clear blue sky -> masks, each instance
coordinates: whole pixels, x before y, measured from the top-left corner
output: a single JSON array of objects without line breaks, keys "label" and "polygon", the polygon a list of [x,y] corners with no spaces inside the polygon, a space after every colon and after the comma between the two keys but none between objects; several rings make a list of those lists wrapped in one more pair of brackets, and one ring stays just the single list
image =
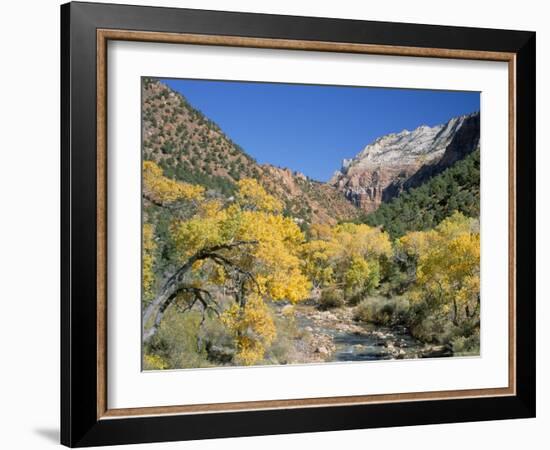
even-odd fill
[{"label": "clear blue sky", "polygon": [[219,125],[227,135],[260,163],[267,163],[300,171],[314,179],[325,181],[329,179],[334,171],[340,168],[342,159],[352,157],[379,136],[407,129],[411,130],[423,124],[431,126],[446,122],[452,117],[480,110],[480,96],[478,92],[437,91],[382,88],[351,87],[196,80],[162,79],[167,85],[184,95],[190,103]]}]

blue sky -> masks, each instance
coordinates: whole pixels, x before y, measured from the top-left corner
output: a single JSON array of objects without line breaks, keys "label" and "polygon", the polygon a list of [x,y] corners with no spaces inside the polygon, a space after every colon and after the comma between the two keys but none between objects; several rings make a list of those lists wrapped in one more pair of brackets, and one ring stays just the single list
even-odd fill
[{"label": "blue sky", "polygon": [[368,144],[381,135],[425,125],[433,126],[447,121],[452,117],[480,110],[480,96],[478,92],[439,91],[381,88],[328,86],[173,79],[162,79],[167,85],[184,95],[190,103],[219,125],[227,135],[260,163],[267,163],[296,170],[320,181],[327,181],[334,171],[340,168],[342,159],[353,157]]}]

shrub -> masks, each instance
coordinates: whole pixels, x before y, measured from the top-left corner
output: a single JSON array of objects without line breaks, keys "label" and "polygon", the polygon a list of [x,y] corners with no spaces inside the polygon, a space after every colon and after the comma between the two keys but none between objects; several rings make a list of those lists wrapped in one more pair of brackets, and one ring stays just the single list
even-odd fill
[{"label": "shrub", "polygon": [[382,297],[373,297],[362,300],[355,309],[354,314],[354,320],[371,323],[378,325],[390,325],[407,322],[409,307],[408,301],[402,298],[386,299]]},{"label": "shrub", "polygon": [[353,294],[347,298],[347,303],[352,306],[355,306],[362,302],[365,298],[365,293],[361,292],[356,292],[358,293]]},{"label": "shrub", "polygon": [[[196,368],[222,364],[227,361],[218,361],[209,353],[210,348],[231,350],[232,342],[224,327],[220,327],[216,318],[208,318],[200,327],[201,315],[197,310],[181,314],[175,306],[168,310],[157,334],[146,351],[151,356],[144,360],[144,369],[181,368]],[[163,367],[158,366],[161,361]]]},{"label": "shrub", "polygon": [[452,349],[455,356],[476,356],[480,354],[480,346],[479,333],[475,333],[468,337],[464,336],[459,336],[453,339],[451,342]]},{"label": "shrub", "polygon": [[161,370],[169,368],[168,364],[158,355],[145,354],[143,361],[143,370]]},{"label": "shrub", "polygon": [[300,338],[301,328],[297,327],[294,319],[293,312],[289,308],[293,309],[293,306],[287,305],[281,310],[282,316],[273,315],[277,331],[277,335],[272,343],[268,348],[265,355],[265,360],[272,364],[287,364],[293,362],[295,355],[295,340]]},{"label": "shrub", "polygon": [[344,294],[341,289],[333,288],[327,288],[322,291],[319,301],[319,308],[323,310],[333,308],[340,307],[344,305]]},{"label": "shrub", "polygon": [[443,337],[447,334],[445,328],[449,321],[445,318],[438,317],[434,315],[428,315],[428,316],[421,318],[414,316],[411,320],[410,329],[411,335],[422,342],[442,344],[448,341]]},{"label": "shrub", "polygon": [[451,346],[454,355],[459,356],[466,356],[479,355],[480,348],[479,327],[479,322],[474,318],[464,321],[459,325],[453,324],[446,315],[436,311],[431,311],[426,304],[419,304],[410,310],[408,317],[408,324],[411,335],[420,341]]},{"label": "shrub", "polygon": [[378,298],[371,298],[361,301],[354,311],[354,319],[358,321],[373,323],[379,325],[388,325],[391,321],[393,313],[393,305],[388,301]]}]

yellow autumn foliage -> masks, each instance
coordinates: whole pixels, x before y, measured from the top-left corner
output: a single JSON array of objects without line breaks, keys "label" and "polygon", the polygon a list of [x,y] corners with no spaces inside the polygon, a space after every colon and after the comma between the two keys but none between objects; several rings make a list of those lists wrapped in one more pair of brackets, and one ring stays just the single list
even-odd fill
[{"label": "yellow autumn foliage", "polygon": [[221,211],[217,215],[206,217],[195,216],[188,220],[174,222],[171,229],[171,235],[178,251],[181,260],[185,261],[188,257],[202,249],[214,246],[225,242],[222,227],[225,216],[225,212]]},{"label": "yellow autumn foliage", "polygon": [[438,238],[438,233],[434,230],[427,231],[418,231],[410,232],[396,241],[397,246],[405,251],[405,253],[411,256],[417,256],[426,252],[434,243]]},{"label": "yellow autumn foliage", "polygon": [[155,278],[153,270],[154,262],[154,253],[157,247],[154,238],[154,228],[151,224],[145,223],[142,229],[142,241],[142,282],[144,298],[147,299],[152,296],[152,287],[153,287]]},{"label": "yellow autumn foliage", "polygon": [[151,354],[145,354],[143,362],[145,370],[162,370],[168,368],[168,364],[164,361],[164,359],[157,355]]},{"label": "yellow autumn foliage", "polygon": [[451,314],[454,321],[459,322],[466,317],[470,317],[479,305],[480,280],[479,275],[480,265],[480,239],[477,222],[458,213],[454,213],[434,229],[426,232],[418,232],[410,233],[400,239],[400,243],[408,253],[417,257],[416,289],[412,293],[410,297],[414,302],[428,299],[434,304],[441,308],[443,312]]},{"label": "yellow autumn foliage", "polygon": [[298,226],[289,218],[262,211],[242,210],[238,207],[224,209],[209,208],[209,214],[198,215],[188,220],[176,222],[172,230],[172,236],[178,250],[182,256],[182,260],[203,249],[235,242],[246,242],[253,243],[225,251],[224,255],[255,276],[256,281],[262,293],[274,300],[288,300],[295,303],[308,297],[311,283],[301,270],[302,263],[298,251],[305,238]]},{"label": "yellow autumn foliage", "polygon": [[337,251],[337,247],[334,241],[318,240],[313,240],[303,244],[301,250],[301,255],[303,263],[303,272],[319,287],[329,284],[333,281],[334,269],[331,264],[333,258]]},{"label": "yellow autumn foliage", "polygon": [[367,259],[385,256],[389,257],[392,253],[392,247],[389,235],[378,228],[363,224],[345,223],[336,226],[333,231],[333,238],[338,244],[342,255],[347,257],[358,256],[362,256]]},{"label": "yellow autumn foliage", "polygon": [[236,303],[224,312],[221,319],[224,324],[233,335],[236,343],[237,351],[236,358],[239,363],[245,365],[252,365],[264,358],[266,348],[272,343],[276,336],[276,328],[268,308],[265,304],[260,296],[253,294],[248,297],[246,304],[242,307]]},{"label": "yellow autumn foliage", "polygon": [[294,303],[306,299],[311,288],[311,283],[301,270],[302,263],[298,253],[304,240],[304,235],[296,224],[289,218],[264,212],[250,211],[244,211],[241,216],[241,222],[237,234],[240,239],[247,241],[254,241],[258,243],[250,249],[249,256],[253,257],[252,261],[243,261],[244,265],[257,274],[256,279],[260,287],[261,292],[273,300],[288,300]]},{"label": "yellow autumn foliage", "polygon": [[143,161],[143,190],[144,194],[154,201],[163,204],[168,204],[180,200],[200,200],[203,198],[204,188],[200,186],[173,180],[164,176],[161,168],[154,161]]},{"label": "yellow autumn foliage", "polygon": [[331,228],[324,225],[317,225],[310,230],[310,234],[316,239],[304,243],[301,248],[301,256],[304,266],[304,271],[317,287],[321,287],[336,283],[345,288],[348,293],[359,290],[363,287],[367,290],[377,286],[379,277],[379,266],[378,261],[383,257],[389,258],[392,254],[392,245],[388,234],[375,227],[371,227],[365,224],[344,223]]},{"label": "yellow autumn foliage", "polygon": [[282,202],[273,196],[267,193],[263,187],[259,184],[257,180],[250,178],[246,178],[238,181],[238,192],[236,196],[237,203],[244,209],[249,209],[277,213],[281,212],[283,208]]},{"label": "yellow autumn foliage", "polygon": [[[216,200],[203,201],[198,207],[195,215],[187,220],[176,220],[171,227],[171,237],[181,261],[185,261],[194,254],[212,249],[251,277],[244,279],[246,295],[244,308],[236,302],[224,315],[222,321],[234,335],[239,361],[243,364],[252,364],[261,359],[273,338],[274,326],[264,301],[276,301],[285,300],[295,303],[308,298],[311,288],[311,282],[303,271],[300,251],[306,237],[293,220],[278,213],[281,208],[280,202],[269,195],[253,180],[241,180],[234,204],[227,206]],[[212,259],[193,264],[188,281],[197,287],[222,286],[230,282],[226,267],[218,260]],[[258,325],[252,326],[252,320],[259,320]]]},{"label": "yellow autumn foliage", "polygon": [[315,223],[311,224],[309,232],[311,240],[319,240],[328,241],[332,238],[333,234],[333,230],[331,226],[327,224]]},{"label": "yellow autumn foliage", "polygon": [[[383,280],[385,289],[391,274],[388,265],[406,262],[410,270],[406,273],[407,301],[428,303],[437,316],[457,323],[479,312],[479,271],[480,243],[478,222],[456,213],[431,230],[412,232],[396,240],[393,246],[388,233],[365,224],[344,223],[333,226],[313,223],[308,231],[308,238],[292,218],[283,216],[283,203],[271,195],[254,179],[244,179],[238,182],[235,198],[222,201],[204,196],[204,188],[174,181],[163,176],[161,168],[151,161],[143,164],[144,193],[156,202],[164,204],[185,200],[194,203],[185,214],[174,214],[169,230],[169,237],[174,260],[182,264],[195,254],[198,259],[184,275],[187,287],[200,288],[219,310],[209,320],[220,321],[233,340],[236,364],[253,365],[265,359],[278,332],[268,302],[288,301],[286,317],[292,317],[293,305],[310,297],[313,287],[334,291],[343,300],[366,299]],[[154,226],[146,223],[143,228],[143,282],[144,298],[151,297],[155,286],[154,259],[157,249]],[[152,368],[164,368],[164,361],[154,355],[145,355],[145,364]],[[181,295],[180,304],[190,304],[193,289]],[[158,233],[166,233],[166,228],[159,228]]]},{"label": "yellow autumn foliage", "polygon": [[348,293],[352,293],[355,291],[362,291],[370,289],[377,283],[379,278],[378,265],[376,262],[369,262],[363,257],[356,255],[352,257],[348,268],[344,274],[344,288]]}]

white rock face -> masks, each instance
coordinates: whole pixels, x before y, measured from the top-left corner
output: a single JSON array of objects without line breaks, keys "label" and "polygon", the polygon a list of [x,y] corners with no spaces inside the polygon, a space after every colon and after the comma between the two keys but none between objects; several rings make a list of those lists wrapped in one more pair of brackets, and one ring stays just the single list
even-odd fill
[{"label": "white rock face", "polygon": [[[412,131],[405,130],[380,137],[368,145],[353,158],[343,160],[341,169],[335,172],[329,183],[341,190],[350,201],[368,212],[372,211],[378,207],[380,203],[398,194],[409,179],[423,167],[436,165],[446,158],[451,163],[473,150],[479,144],[479,112],[453,118],[446,123],[432,127],[423,125]],[[460,153],[462,156],[450,156],[449,153]]]},{"label": "white rock face", "polygon": [[342,163],[342,167],[345,171],[348,168],[353,161],[353,158],[349,158],[351,159],[343,159]]},{"label": "white rock face", "polygon": [[343,162],[342,172],[349,173],[354,171],[381,165],[403,165],[416,164],[420,162],[427,163],[442,156],[456,132],[462,125],[466,116],[461,116],[451,119],[448,123],[432,127],[423,125],[412,131],[404,130],[399,133],[395,133],[383,136],[368,145],[352,160],[346,159]]}]

